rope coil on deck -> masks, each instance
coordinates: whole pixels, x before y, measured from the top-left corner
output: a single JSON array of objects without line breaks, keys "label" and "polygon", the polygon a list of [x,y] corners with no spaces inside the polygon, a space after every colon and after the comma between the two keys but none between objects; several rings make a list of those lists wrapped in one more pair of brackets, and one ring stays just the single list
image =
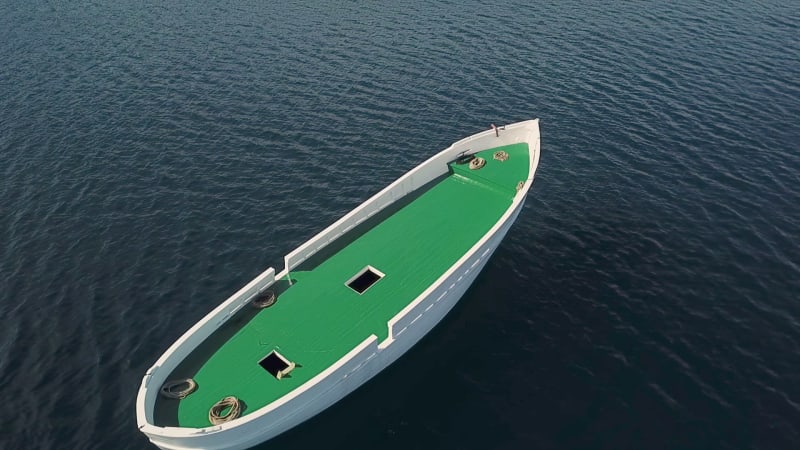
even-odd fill
[{"label": "rope coil on deck", "polygon": [[263,309],[274,305],[277,300],[276,294],[271,290],[267,290],[257,296],[252,302],[253,306],[260,309]]},{"label": "rope coil on deck", "polygon": [[509,159],[509,154],[505,151],[496,151],[493,156],[494,159],[503,162]]},{"label": "rope coil on deck", "polygon": [[486,164],[486,160],[485,159],[480,157],[477,157],[470,161],[469,168],[472,170],[477,170],[481,168]]},{"label": "rope coil on deck", "polygon": [[221,424],[230,421],[239,417],[241,413],[241,403],[239,399],[234,396],[229,396],[222,399],[213,405],[209,411],[208,418],[211,423],[215,425]]},{"label": "rope coil on deck", "polygon": [[171,380],[162,385],[160,392],[163,397],[174,399],[183,399],[193,392],[197,389],[197,384],[193,379],[189,378],[190,379]]}]

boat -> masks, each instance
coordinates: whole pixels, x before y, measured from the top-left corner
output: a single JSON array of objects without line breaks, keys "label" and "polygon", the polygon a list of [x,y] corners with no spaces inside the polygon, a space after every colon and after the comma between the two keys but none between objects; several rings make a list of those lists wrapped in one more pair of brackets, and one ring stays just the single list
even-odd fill
[{"label": "boat", "polygon": [[144,375],[136,399],[137,426],[153,444],[164,449],[245,449],[270,439],[298,425],[334,404],[383,370],[411,348],[449,312],[473,282],[519,215],[534,179],[540,153],[539,123],[537,119],[491,128],[456,142],[405,174],[284,257],[284,269],[268,268],[218,306],[174,342]]}]

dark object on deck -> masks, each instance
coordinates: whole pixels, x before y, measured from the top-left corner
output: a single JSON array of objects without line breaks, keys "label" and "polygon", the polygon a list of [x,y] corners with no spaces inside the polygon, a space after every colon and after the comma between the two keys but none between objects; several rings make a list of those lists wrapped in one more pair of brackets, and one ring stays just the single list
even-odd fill
[{"label": "dark object on deck", "polygon": [[276,294],[272,290],[268,290],[258,295],[258,296],[252,303],[255,308],[263,309],[269,307],[275,304],[277,300]]}]

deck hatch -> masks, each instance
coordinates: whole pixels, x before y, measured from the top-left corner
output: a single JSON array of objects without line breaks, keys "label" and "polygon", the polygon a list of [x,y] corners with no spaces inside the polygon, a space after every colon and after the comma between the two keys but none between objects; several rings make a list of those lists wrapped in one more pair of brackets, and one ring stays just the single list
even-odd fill
[{"label": "deck hatch", "polygon": [[278,352],[273,350],[259,362],[260,366],[279,380],[286,376],[296,367],[295,363],[291,362]]},{"label": "deck hatch", "polygon": [[386,275],[373,267],[368,265],[346,282],[346,285],[359,294],[363,294],[368,289]]}]

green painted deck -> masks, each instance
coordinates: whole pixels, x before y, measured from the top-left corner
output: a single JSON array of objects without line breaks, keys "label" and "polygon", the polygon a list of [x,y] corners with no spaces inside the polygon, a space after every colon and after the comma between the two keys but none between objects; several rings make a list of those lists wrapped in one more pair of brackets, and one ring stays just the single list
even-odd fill
[{"label": "green painted deck", "polygon": [[[199,428],[209,426],[208,411],[213,404],[225,396],[234,395],[245,403],[244,415],[255,411],[298,387],[328,367],[372,334],[383,340],[388,334],[387,322],[438,278],[490,229],[511,204],[518,182],[528,178],[528,144],[515,144],[484,151],[477,154],[486,159],[486,166],[476,171],[469,170],[468,165],[451,165],[451,172],[413,201],[368,230],[330,257],[307,272],[291,272],[294,284],[281,294],[276,305],[259,312],[202,364],[193,378],[198,382],[198,390],[179,403],[177,413],[179,426]],[[299,366],[288,377],[278,381],[257,363],[274,349]],[[386,275],[360,296],[344,284],[368,264]],[[503,163],[493,159],[493,152],[499,149],[507,151],[511,157]]]}]

